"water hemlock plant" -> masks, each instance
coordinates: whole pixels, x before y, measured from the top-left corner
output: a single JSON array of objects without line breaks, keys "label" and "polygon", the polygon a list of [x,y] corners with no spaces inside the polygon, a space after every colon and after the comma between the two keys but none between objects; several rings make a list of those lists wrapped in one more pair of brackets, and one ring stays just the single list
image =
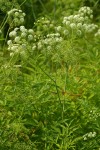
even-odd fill
[{"label": "water hemlock plant", "polygon": [[[25,28],[25,14],[22,10],[14,8],[8,11],[6,21],[9,25],[7,43],[0,47],[1,50],[0,55],[0,80],[1,84],[0,89],[0,149],[3,150],[72,150],[100,150],[100,83],[100,44],[99,45],[100,37],[100,26],[93,22],[93,10],[89,7],[85,6],[82,7],[76,12],[68,16],[62,16],[62,21],[58,23],[46,16],[38,18],[34,23],[33,28]],[[3,24],[0,30],[0,39],[2,40],[1,33],[2,35]]]}]

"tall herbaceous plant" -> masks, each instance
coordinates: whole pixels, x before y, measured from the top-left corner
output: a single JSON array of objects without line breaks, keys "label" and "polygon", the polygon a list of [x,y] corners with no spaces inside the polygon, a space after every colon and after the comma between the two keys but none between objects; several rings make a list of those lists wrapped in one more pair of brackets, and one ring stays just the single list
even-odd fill
[{"label": "tall herbaceous plant", "polygon": [[[100,30],[99,25],[93,23],[93,12],[90,7],[84,6],[72,15],[66,16],[62,16],[62,21],[58,23],[46,16],[41,17],[34,22],[33,28],[27,29],[25,26],[25,17],[26,15],[22,10],[14,8],[9,11],[8,10],[6,22],[8,23],[9,27],[4,45],[0,47],[2,50],[2,54],[0,56],[2,59],[0,62],[2,62],[0,71],[1,75],[2,86],[0,86],[1,93],[0,104],[0,144],[0,149],[19,150],[57,150],[93,150],[91,149],[100,150],[100,111],[99,109],[100,105],[99,100],[100,102],[100,73],[99,69],[100,63],[100,53],[99,51],[100,47],[99,43],[100,39]],[[0,39],[2,39],[2,35],[3,25],[0,30]]]}]

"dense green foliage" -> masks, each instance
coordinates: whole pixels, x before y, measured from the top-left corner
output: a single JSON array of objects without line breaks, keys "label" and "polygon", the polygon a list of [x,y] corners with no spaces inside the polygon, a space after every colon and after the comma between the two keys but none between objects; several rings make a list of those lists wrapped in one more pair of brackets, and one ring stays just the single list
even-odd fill
[{"label": "dense green foliage", "polygon": [[[0,31],[0,150],[100,150],[100,29],[98,20],[99,16],[97,10],[97,19],[94,19],[93,14],[96,14],[88,7],[82,7],[86,1],[82,2],[80,0],[76,0],[73,5],[71,0],[66,1],[66,0],[59,1],[55,0],[45,1],[47,0],[34,0],[26,1],[20,0],[15,0],[15,4],[11,1],[3,0],[0,3],[2,12],[4,15],[2,19]],[[92,3],[88,0],[89,4],[92,8],[98,7],[99,2],[93,1]],[[5,25],[9,25],[5,35]]]}]

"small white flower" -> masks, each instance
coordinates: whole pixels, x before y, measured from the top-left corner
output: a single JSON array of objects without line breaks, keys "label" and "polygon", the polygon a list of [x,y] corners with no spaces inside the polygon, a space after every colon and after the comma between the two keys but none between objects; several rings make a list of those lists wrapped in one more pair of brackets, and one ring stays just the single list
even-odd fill
[{"label": "small white flower", "polygon": [[36,45],[35,44],[32,48],[33,52],[36,48]]},{"label": "small white flower", "polygon": [[55,40],[56,42],[60,42],[60,38],[57,38],[56,36]]},{"label": "small white flower", "polygon": [[20,53],[20,55],[25,57],[26,55],[26,53],[23,49]]},{"label": "small white flower", "polygon": [[74,29],[76,28],[76,24],[75,23],[71,23],[70,26],[73,30]]},{"label": "small white flower", "polygon": [[11,47],[11,51],[15,51],[19,48],[17,47],[19,46],[15,45]]},{"label": "small white flower", "polygon": [[68,27],[70,25],[70,21],[66,21],[65,23]]},{"label": "small white flower", "polygon": [[77,22],[80,16],[81,15],[75,15],[74,14],[73,19]]},{"label": "small white flower", "polygon": [[91,28],[93,32],[96,28],[97,27],[93,24],[91,24]]},{"label": "small white flower", "polygon": [[8,15],[12,15],[15,11],[19,11],[18,10],[14,8],[15,9],[13,9],[9,11],[8,10]]},{"label": "small white flower", "polygon": [[9,11],[7,12],[8,16],[11,14],[11,11]]},{"label": "small white flower", "polygon": [[61,36],[59,39],[59,42],[63,41],[63,38]]},{"label": "small white flower", "polygon": [[14,31],[18,31],[19,29],[17,26],[14,30]]},{"label": "small white flower", "polygon": [[50,24],[50,28],[54,27],[54,26],[51,22]]},{"label": "small white flower", "polygon": [[65,24],[66,24],[66,20],[64,19],[62,23]]},{"label": "small white flower", "polygon": [[15,32],[17,31],[12,31],[9,33],[9,37],[15,37],[17,33]]},{"label": "small white flower", "polygon": [[47,37],[50,37],[50,34],[47,34]]},{"label": "small white flower", "polygon": [[31,41],[33,40],[33,36],[32,35],[28,35],[28,40]]},{"label": "small white flower", "polygon": [[87,137],[82,138],[85,140],[87,140]]},{"label": "small white flower", "polygon": [[87,22],[89,20],[88,16],[85,16],[84,20]]},{"label": "small white flower", "polygon": [[20,26],[20,31],[24,32],[25,30],[25,26]]},{"label": "small white flower", "polygon": [[24,28],[20,28],[20,31],[23,33],[27,33],[28,30]]},{"label": "small white flower", "polygon": [[43,44],[48,44],[48,39],[44,39],[43,42]]},{"label": "small white flower", "polygon": [[23,14],[24,18],[26,15],[24,12]]},{"label": "small white flower", "polygon": [[14,8],[10,11],[14,12],[19,10],[18,9]]},{"label": "small white flower", "polygon": [[22,16],[20,19],[21,24],[22,23],[24,22],[24,18]]},{"label": "small white flower", "polygon": [[17,43],[21,42],[20,41],[20,37],[18,36],[16,36],[14,41]]},{"label": "small white flower", "polygon": [[84,17],[85,16],[83,12],[81,12],[80,15],[82,17]]},{"label": "small white flower", "polygon": [[15,18],[14,21],[15,24],[19,24],[19,19],[17,18]]},{"label": "small white flower", "polygon": [[87,28],[87,24],[83,24],[83,29],[86,30]]},{"label": "small white flower", "polygon": [[98,29],[98,32],[100,32],[100,29]]},{"label": "small white flower", "polygon": [[85,31],[88,32],[86,33],[90,33],[93,32],[92,28],[89,29]]},{"label": "small white flower", "polygon": [[19,10],[19,12],[22,12],[22,10]]},{"label": "small white flower", "polygon": [[69,35],[69,31],[67,30],[65,30],[63,31],[64,35]]},{"label": "small white flower", "polygon": [[13,51],[12,53],[11,51],[10,56],[13,57],[14,55]]},{"label": "small white flower", "polygon": [[81,22],[85,21],[84,20],[84,17],[79,17],[78,21]]},{"label": "small white flower", "polygon": [[51,46],[47,46],[47,49],[48,51],[52,49],[52,47]]},{"label": "small white flower", "polygon": [[71,15],[68,17],[68,20],[72,21],[74,17],[75,16]]},{"label": "small white flower", "polygon": [[61,35],[59,33],[55,33],[54,36],[59,37]]},{"label": "small white flower", "polygon": [[98,25],[95,25],[95,28],[98,28]]},{"label": "small white flower", "polygon": [[85,15],[87,12],[87,10],[85,8],[84,11],[83,11]]},{"label": "small white flower", "polygon": [[41,41],[40,43],[39,41],[37,45],[39,50],[40,48],[41,50],[42,46]]},{"label": "small white flower", "polygon": [[93,15],[91,13],[90,18],[91,19],[93,19]]},{"label": "small white flower", "polygon": [[77,27],[80,28],[82,28],[82,23],[77,23]]},{"label": "small white flower", "polygon": [[79,10],[79,12],[84,11],[84,8],[86,7],[81,7]]},{"label": "small white flower", "polygon": [[64,17],[63,19],[67,21],[68,19],[68,17]]},{"label": "small white flower", "polygon": [[20,30],[23,29],[25,29],[25,26],[20,26]]},{"label": "small white flower", "polygon": [[29,29],[28,32],[28,33],[33,34],[34,33],[33,29]]},{"label": "small white flower", "polygon": [[46,24],[50,24],[50,21],[48,20],[46,20],[42,23]]},{"label": "small white flower", "polygon": [[96,132],[93,132],[92,137],[95,137],[96,136]]},{"label": "small white flower", "polygon": [[58,31],[61,31],[62,27],[60,26],[56,27],[57,32]]},{"label": "small white flower", "polygon": [[11,49],[11,47],[8,47],[8,51],[12,50]]},{"label": "small white flower", "polygon": [[83,35],[82,34],[81,30],[77,30],[76,34],[79,36]]},{"label": "small white flower", "polygon": [[18,17],[19,15],[19,13],[17,12],[15,12],[15,16]]},{"label": "small white flower", "polygon": [[14,53],[19,53],[19,50],[21,50],[17,48]]},{"label": "small white flower", "polygon": [[90,7],[87,11],[87,14],[90,15],[92,14],[91,9],[90,11]]},{"label": "small white flower", "polygon": [[21,48],[25,50],[27,47],[27,45],[26,44],[22,44],[21,47]]},{"label": "small white flower", "polygon": [[27,36],[26,32],[22,32],[21,35],[21,37],[25,38]]},{"label": "small white flower", "polygon": [[92,132],[90,132],[86,135],[90,138],[92,137]]},{"label": "small white flower", "polygon": [[12,40],[8,40],[7,43],[9,46],[12,45]]}]

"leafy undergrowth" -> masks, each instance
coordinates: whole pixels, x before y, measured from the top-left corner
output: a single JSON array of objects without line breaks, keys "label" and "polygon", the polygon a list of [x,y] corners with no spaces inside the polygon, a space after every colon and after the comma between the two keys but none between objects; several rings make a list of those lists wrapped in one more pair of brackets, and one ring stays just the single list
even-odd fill
[{"label": "leafy undergrowth", "polygon": [[99,52],[100,47],[99,43],[100,37],[100,30],[98,26],[92,23],[92,10],[88,7],[83,7],[74,15],[64,17],[61,24],[57,25],[47,18],[42,18],[36,22],[35,21],[34,29],[26,29],[23,25],[25,13],[20,10],[12,9],[8,14],[7,20],[10,25],[9,32],[9,39],[6,46],[3,47],[3,51],[0,56],[1,60],[0,79],[1,83],[0,90],[0,149],[3,150],[99,150],[100,148],[100,98],[100,50]]}]

